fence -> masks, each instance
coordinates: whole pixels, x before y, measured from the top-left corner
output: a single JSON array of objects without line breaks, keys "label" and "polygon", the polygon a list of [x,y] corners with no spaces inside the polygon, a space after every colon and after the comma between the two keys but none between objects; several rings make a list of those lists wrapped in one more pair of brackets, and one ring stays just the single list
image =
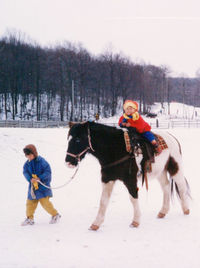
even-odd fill
[{"label": "fence", "polygon": [[156,121],[150,123],[151,127],[155,129],[156,128],[162,129],[177,128],[200,128],[200,120],[160,120],[160,122],[157,118]]},{"label": "fence", "polygon": [[[68,126],[68,122],[58,121],[23,121],[19,120],[19,121],[6,120],[2,120],[1,122],[0,120],[0,127],[6,127],[25,128],[49,128],[66,127]],[[155,121],[151,121],[150,124],[153,129],[159,128],[160,129],[179,128],[200,128],[200,120],[160,120],[156,119]],[[104,123],[104,124],[112,126],[118,126],[118,124],[116,123]]]},{"label": "fence", "polygon": [[0,122],[0,127],[8,127],[25,128],[51,128],[62,127],[66,127],[68,126],[68,122],[58,121],[23,121],[19,120],[17,121],[7,120],[3,120],[1,121]]}]

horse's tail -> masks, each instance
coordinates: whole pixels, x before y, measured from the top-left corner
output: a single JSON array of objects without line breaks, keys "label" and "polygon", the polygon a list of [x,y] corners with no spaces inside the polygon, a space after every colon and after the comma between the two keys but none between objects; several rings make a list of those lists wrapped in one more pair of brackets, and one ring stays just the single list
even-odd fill
[{"label": "horse's tail", "polygon": [[[178,164],[172,156],[170,156],[170,157],[167,164],[167,171],[168,171],[170,175],[171,189],[171,195],[173,198],[174,192],[174,188],[177,194],[178,198],[180,198],[180,194],[177,184],[173,179],[173,176],[177,173],[179,168]],[[187,190],[187,194],[192,200],[191,196],[191,193],[189,184],[186,178],[184,176],[184,178],[186,185]]]},{"label": "horse's tail", "polygon": [[[171,197],[173,200],[174,194],[174,189],[175,189],[178,199],[180,199],[180,193],[176,182],[170,177],[171,189]],[[190,198],[191,199],[192,199],[191,194],[191,192],[189,184],[186,178],[184,177],[187,189],[187,194]]]},{"label": "horse's tail", "polygon": [[179,199],[180,199],[180,195],[177,184],[176,184],[172,178],[170,177],[171,191],[171,197],[173,200],[174,196],[174,187],[178,198]]}]

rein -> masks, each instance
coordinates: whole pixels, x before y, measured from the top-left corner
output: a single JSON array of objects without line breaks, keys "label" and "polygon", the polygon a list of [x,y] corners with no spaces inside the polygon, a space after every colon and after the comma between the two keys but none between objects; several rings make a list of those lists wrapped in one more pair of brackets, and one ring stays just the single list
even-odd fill
[{"label": "rein", "polygon": [[37,180],[37,182],[46,188],[51,189],[58,189],[63,187],[70,183],[74,178],[79,168],[79,165],[78,165],[74,173],[68,181],[62,185],[55,187],[51,187],[46,185],[39,180]]}]

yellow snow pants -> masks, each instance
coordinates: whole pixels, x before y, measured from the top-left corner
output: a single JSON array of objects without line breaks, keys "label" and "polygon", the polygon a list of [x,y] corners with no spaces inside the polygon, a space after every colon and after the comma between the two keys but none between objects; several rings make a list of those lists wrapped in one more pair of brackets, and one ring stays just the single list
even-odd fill
[{"label": "yellow snow pants", "polygon": [[33,219],[34,218],[34,214],[38,204],[39,202],[41,205],[50,215],[54,216],[59,213],[57,211],[55,208],[54,208],[52,203],[50,202],[49,197],[44,197],[46,198],[42,198],[37,200],[27,200],[26,205],[26,214],[27,218]]}]

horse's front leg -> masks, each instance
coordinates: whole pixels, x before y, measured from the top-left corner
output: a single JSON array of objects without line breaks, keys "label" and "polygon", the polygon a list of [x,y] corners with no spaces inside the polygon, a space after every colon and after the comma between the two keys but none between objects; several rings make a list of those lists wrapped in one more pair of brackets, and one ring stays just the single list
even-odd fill
[{"label": "horse's front leg", "polygon": [[136,173],[135,176],[129,176],[128,180],[125,180],[124,183],[127,188],[129,192],[131,202],[133,206],[133,219],[131,225],[130,223],[130,227],[138,227],[140,223],[141,213],[138,200],[138,193],[137,182]]},{"label": "horse's front leg", "polygon": [[140,211],[138,199],[135,198],[130,195],[130,199],[133,206],[134,213],[133,220],[130,226],[131,227],[138,227],[140,223],[141,211]]},{"label": "horse's front leg", "polygon": [[103,223],[105,216],[106,211],[110,198],[113,188],[115,181],[111,181],[107,183],[103,183],[102,195],[101,196],[100,205],[97,216],[95,220],[91,226],[90,227],[91,230],[98,230],[101,224]]}]

